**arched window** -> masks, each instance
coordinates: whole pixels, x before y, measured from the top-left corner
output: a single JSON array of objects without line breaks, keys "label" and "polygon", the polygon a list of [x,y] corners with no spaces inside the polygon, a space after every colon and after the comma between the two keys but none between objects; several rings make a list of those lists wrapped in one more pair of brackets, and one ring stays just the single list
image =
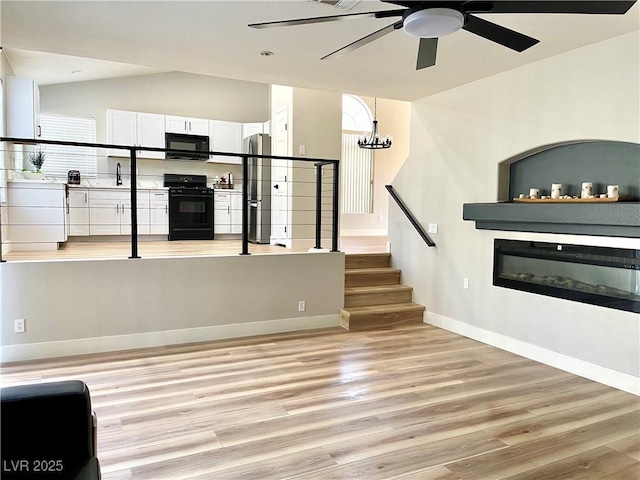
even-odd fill
[{"label": "arched window", "polygon": [[373,155],[372,150],[359,148],[358,139],[364,133],[371,132],[372,128],[373,116],[367,104],[357,96],[344,94],[342,98],[342,155],[341,159],[342,171],[342,213],[362,214],[373,213]]},{"label": "arched window", "polygon": [[342,130],[361,132],[371,132],[373,117],[372,113],[366,103],[360,98],[354,95],[344,94],[342,100]]}]

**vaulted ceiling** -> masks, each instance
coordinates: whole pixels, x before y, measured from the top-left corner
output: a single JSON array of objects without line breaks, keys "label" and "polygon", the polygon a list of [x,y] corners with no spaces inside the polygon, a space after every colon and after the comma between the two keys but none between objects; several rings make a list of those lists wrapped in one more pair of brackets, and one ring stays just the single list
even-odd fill
[{"label": "vaulted ceiling", "polygon": [[[249,28],[248,23],[359,12],[395,9],[396,5],[370,0],[364,0],[347,12],[336,7],[305,0],[275,1],[81,1],[4,1],[0,2],[0,40],[16,74],[35,78],[42,84],[95,78],[167,71],[181,71],[229,78],[336,91],[403,100],[413,100],[590,44],[637,30],[640,23],[640,9],[638,3],[624,16],[610,15],[495,14],[479,16],[538,39],[540,43],[521,54],[462,30],[440,40],[436,66],[416,72],[415,67],[418,40],[399,30],[342,57],[320,60],[325,55],[397,20],[368,18],[346,21],[260,30]],[[260,56],[263,50],[274,52],[272,56]]]}]

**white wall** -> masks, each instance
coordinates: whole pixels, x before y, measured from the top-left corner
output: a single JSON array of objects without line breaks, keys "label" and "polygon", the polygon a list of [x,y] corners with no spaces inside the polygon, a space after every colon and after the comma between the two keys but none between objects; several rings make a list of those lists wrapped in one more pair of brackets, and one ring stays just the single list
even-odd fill
[{"label": "white wall", "polygon": [[[411,104],[407,102],[378,98],[378,110],[379,134],[383,136],[388,135],[392,136],[392,147],[384,150],[374,150],[374,157],[373,214],[340,214],[340,235],[387,235],[388,227],[388,214],[390,197],[384,185],[391,184],[409,154],[410,134]],[[360,97],[367,103],[372,112],[374,111],[374,97]]]},{"label": "white wall", "polygon": [[[0,166],[3,170],[3,175],[0,176],[0,188],[6,194],[8,172],[13,166],[11,155],[11,150],[19,147],[3,142],[0,145]],[[9,224],[8,211],[3,201],[0,205],[0,216],[1,220],[0,229],[0,234],[3,243],[1,247],[3,254],[10,252],[10,246],[7,242],[11,239],[8,238],[9,229],[6,227]],[[3,95],[6,95],[4,88],[6,76],[13,76],[15,74],[4,53],[0,51],[0,75],[3,85]],[[3,118],[3,127],[0,136],[4,136],[6,130],[5,126],[6,122],[4,107],[0,113]],[[0,197],[4,199],[6,195],[1,195]]]},{"label": "white wall", "polygon": [[[403,281],[414,286],[416,301],[428,306],[427,321],[524,354],[529,350],[536,351],[536,358],[602,381],[610,374],[618,373],[635,384],[631,389],[640,394],[640,320],[636,314],[506,289],[492,286],[493,239],[500,238],[640,248],[640,240],[475,230],[474,223],[462,221],[462,204],[472,202],[492,202],[497,200],[498,162],[542,145],[569,140],[598,139],[639,142],[640,123],[639,34],[635,32],[554,57],[414,102],[411,120],[411,153],[393,183],[423,226],[430,222],[439,223],[439,234],[433,237],[438,247],[430,249],[420,239],[397,207],[391,207],[389,231],[394,263],[403,269]],[[470,290],[463,290],[464,277],[470,278]],[[576,172],[576,184],[585,179],[583,172]],[[573,361],[582,367],[571,367]]]},{"label": "white wall", "polygon": [[[344,255],[339,253],[142,259],[48,262],[8,262],[0,270],[0,320],[2,361],[188,342],[339,325],[339,315],[344,293]],[[13,334],[14,319],[26,319],[26,333]],[[298,300],[306,300],[306,312],[298,312]]]}]

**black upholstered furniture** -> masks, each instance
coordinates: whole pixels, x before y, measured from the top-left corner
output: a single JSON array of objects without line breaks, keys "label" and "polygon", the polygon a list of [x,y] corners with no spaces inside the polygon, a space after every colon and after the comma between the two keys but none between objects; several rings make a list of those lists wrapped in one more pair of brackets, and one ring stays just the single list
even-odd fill
[{"label": "black upholstered furniture", "polygon": [[0,389],[0,428],[1,432],[0,455],[0,476],[3,480],[24,479],[60,480],[75,479],[100,479],[100,468],[96,453],[96,424],[91,408],[91,402],[88,388],[83,381],[63,381],[57,382],[7,387]]}]

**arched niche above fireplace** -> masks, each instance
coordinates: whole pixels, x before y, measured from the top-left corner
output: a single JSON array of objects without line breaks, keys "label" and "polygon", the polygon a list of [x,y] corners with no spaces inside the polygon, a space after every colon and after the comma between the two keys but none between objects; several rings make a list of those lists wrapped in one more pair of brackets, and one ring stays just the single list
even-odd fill
[{"label": "arched niche above fireplace", "polygon": [[[463,204],[463,219],[475,221],[477,229],[625,237],[640,238],[640,144],[626,142],[595,140],[581,140],[543,146],[503,161],[499,164],[498,203]],[[618,184],[620,195],[633,197],[635,201],[604,203],[515,203],[512,199],[522,194],[528,194],[530,188],[540,188],[540,195],[549,195],[552,183],[563,183],[563,193],[570,195],[579,195],[581,182],[593,182],[594,193],[605,193],[608,185]]]},{"label": "arched niche above fireplace", "polygon": [[595,140],[582,140],[544,146],[503,161],[499,164],[498,201],[511,201],[521,193],[528,194],[530,188],[540,188],[540,195],[549,195],[552,183],[559,183],[563,185],[563,194],[580,196],[581,182],[592,182],[594,193],[606,193],[608,185],[619,185],[620,195],[630,196],[640,200],[640,144],[626,142]]}]

